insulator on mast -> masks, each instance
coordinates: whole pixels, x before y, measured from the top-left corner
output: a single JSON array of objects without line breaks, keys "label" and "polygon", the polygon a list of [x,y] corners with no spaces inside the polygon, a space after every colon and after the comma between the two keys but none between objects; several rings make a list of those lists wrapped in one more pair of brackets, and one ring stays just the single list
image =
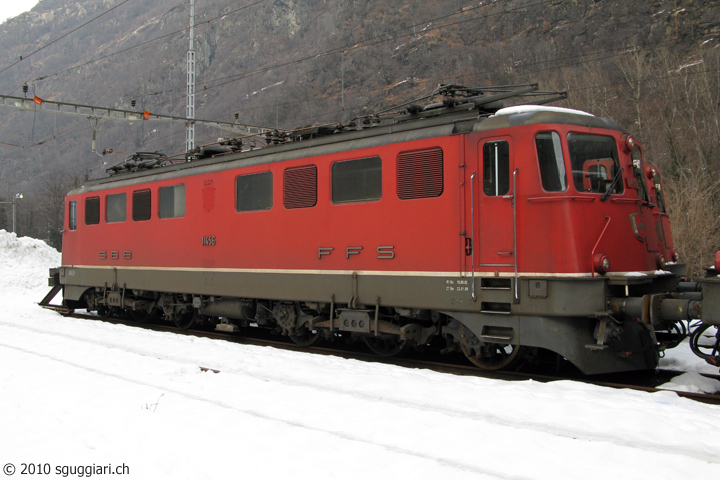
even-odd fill
[{"label": "insulator on mast", "polygon": [[24,96],[28,96],[27,95],[29,88],[27,82],[25,82],[22,87],[22,89]]},{"label": "insulator on mast", "polygon": [[133,97],[131,99],[131,106],[134,110],[136,106],[136,99],[137,98]]}]

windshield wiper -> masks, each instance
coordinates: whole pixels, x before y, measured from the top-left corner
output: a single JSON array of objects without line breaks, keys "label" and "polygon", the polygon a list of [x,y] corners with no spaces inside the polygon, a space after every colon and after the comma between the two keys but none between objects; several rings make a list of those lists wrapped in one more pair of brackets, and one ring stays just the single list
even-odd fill
[{"label": "windshield wiper", "polygon": [[609,187],[606,191],[602,196],[600,200],[602,201],[606,201],[615,188],[617,184],[622,177],[622,173],[624,169],[621,166],[614,176],[611,183],[610,183]]}]

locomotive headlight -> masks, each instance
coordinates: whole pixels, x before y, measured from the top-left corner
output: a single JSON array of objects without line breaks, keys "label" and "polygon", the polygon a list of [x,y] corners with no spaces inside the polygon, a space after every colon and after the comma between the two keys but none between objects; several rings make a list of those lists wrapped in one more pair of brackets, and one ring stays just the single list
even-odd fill
[{"label": "locomotive headlight", "polygon": [[603,257],[601,264],[602,268],[606,271],[609,271],[611,264],[608,258],[607,257]]},{"label": "locomotive headlight", "polygon": [[605,273],[610,270],[611,264],[609,258],[605,255],[601,253],[595,254],[593,259],[594,267],[595,271],[601,274]]},{"label": "locomotive headlight", "polygon": [[[675,263],[679,263],[679,252],[676,250],[672,250],[672,261]],[[718,257],[718,253],[716,253],[716,262],[717,264]]]},{"label": "locomotive headlight", "polygon": [[659,253],[656,257],[656,261],[658,269],[664,270],[666,267],[667,262],[664,256],[660,254]]},{"label": "locomotive headlight", "polygon": [[657,175],[657,170],[652,166],[648,166],[646,169],[646,174],[649,180],[650,179],[654,179]]},{"label": "locomotive headlight", "polygon": [[633,151],[636,145],[634,138],[630,135],[625,135],[623,136],[624,146],[625,148],[628,152]]}]

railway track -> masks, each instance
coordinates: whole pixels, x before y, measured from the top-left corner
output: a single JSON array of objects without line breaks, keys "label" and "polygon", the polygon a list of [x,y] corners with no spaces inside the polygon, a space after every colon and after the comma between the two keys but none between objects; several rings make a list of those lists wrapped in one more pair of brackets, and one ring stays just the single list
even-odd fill
[{"label": "railway track", "polygon": [[[249,345],[266,346],[287,350],[322,355],[326,355],[369,362],[400,366],[407,368],[420,368],[450,374],[510,381],[535,381],[545,383],[564,380],[571,380],[611,388],[650,392],[672,391],[681,397],[708,404],[720,405],[720,392],[709,394],[657,388],[674,377],[687,372],[668,370],[659,370],[655,372],[636,372],[590,377],[577,374],[560,376],[534,372],[533,373],[510,371],[485,371],[473,366],[463,364],[464,358],[457,357],[457,362],[439,361],[416,358],[412,355],[385,358],[363,351],[362,347],[353,345],[345,345],[341,348],[326,346],[301,347],[282,337],[272,336],[257,328],[259,335],[248,336],[241,333],[231,333],[198,329],[184,330],[170,324],[148,322],[140,323],[129,319],[109,317],[101,318],[95,315],[76,313],[61,313],[67,317],[96,321],[100,321],[158,331],[222,340]],[[219,373],[219,370],[204,366],[198,366],[201,370]],[[720,381],[720,375],[702,374],[702,376]]]}]

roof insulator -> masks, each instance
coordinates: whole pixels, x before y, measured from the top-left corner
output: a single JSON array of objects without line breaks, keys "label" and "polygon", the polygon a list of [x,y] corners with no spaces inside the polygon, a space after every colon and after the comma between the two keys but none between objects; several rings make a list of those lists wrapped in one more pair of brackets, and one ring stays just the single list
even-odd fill
[{"label": "roof insulator", "polygon": [[407,112],[412,115],[420,113],[423,109],[421,106],[415,104],[411,104],[407,106]]}]

